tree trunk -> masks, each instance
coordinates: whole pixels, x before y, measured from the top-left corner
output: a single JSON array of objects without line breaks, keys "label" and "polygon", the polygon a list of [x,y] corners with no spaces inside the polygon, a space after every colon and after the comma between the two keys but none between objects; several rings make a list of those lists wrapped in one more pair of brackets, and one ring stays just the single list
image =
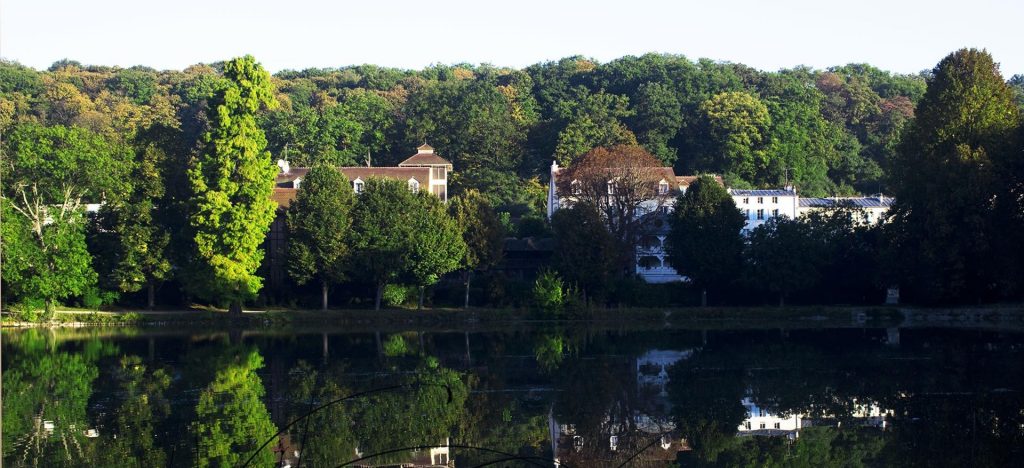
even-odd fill
[{"label": "tree trunk", "polygon": [[148,292],[147,290],[148,295],[147,300],[147,308],[152,311],[155,307],[155,286],[154,281],[150,280],[147,286]]},{"label": "tree trunk", "polygon": [[701,307],[706,307],[707,305],[707,292],[706,288],[702,288],[701,299]]},{"label": "tree trunk", "polygon": [[424,298],[424,295],[425,287],[420,285],[419,290],[418,303],[417,310],[422,310]]},{"label": "tree trunk", "polygon": [[241,300],[233,300],[229,307],[229,315],[236,318],[241,317],[242,313],[242,304]]},{"label": "tree trunk", "polygon": [[327,312],[328,308],[328,285],[325,280],[322,284],[322,310]]},{"label": "tree trunk", "polygon": [[384,286],[384,282],[379,282],[377,286],[377,290],[375,300],[375,310],[380,310],[381,303]]},{"label": "tree trunk", "polygon": [[464,308],[465,309],[469,309],[470,293],[470,286],[472,274],[471,270],[466,273],[465,284]]}]

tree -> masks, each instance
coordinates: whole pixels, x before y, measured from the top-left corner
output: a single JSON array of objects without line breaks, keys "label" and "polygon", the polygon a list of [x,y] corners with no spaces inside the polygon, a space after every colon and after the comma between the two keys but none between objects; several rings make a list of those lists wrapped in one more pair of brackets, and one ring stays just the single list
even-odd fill
[{"label": "tree", "polygon": [[478,191],[471,189],[449,200],[448,205],[449,213],[455,220],[462,234],[462,239],[467,247],[460,266],[464,270],[463,277],[465,288],[464,308],[469,308],[470,298],[470,285],[473,272],[486,270],[498,263],[501,258],[505,235],[504,229],[496,213],[486,198]]},{"label": "tree", "polygon": [[188,172],[192,193],[190,222],[193,229],[198,265],[193,287],[199,294],[229,301],[232,315],[241,314],[243,301],[255,295],[262,286],[262,279],[255,274],[263,257],[263,251],[259,248],[274,217],[275,204],[270,198],[277,169],[266,150],[266,138],[256,122],[256,114],[263,107],[276,106],[269,74],[250,55],[228,61],[224,66],[225,83],[210,102],[208,113],[211,128],[203,135],[203,150]]},{"label": "tree", "polygon": [[660,191],[660,182],[664,181],[671,186],[675,185],[674,174],[663,169],[657,159],[641,147],[619,145],[609,148],[601,147],[593,149],[576,160],[564,172],[557,181],[559,191],[569,204],[583,202],[595,207],[599,210],[608,229],[623,254],[618,262],[618,270],[625,272],[632,267],[632,260],[640,229],[642,215],[652,212],[663,206],[669,197],[668,193]]},{"label": "tree", "polygon": [[688,276],[691,281],[702,288],[702,305],[706,305],[706,292],[709,287],[716,288],[725,287],[736,279],[741,269],[744,242],[740,233],[746,219],[736,207],[729,193],[713,176],[702,176],[677,198],[675,209],[670,218],[671,231],[665,241],[668,261],[679,273]]},{"label": "tree", "polygon": [[747,268],[748,280],[760,287],[778,295],[780,307],[784,305],[786,295],[813,285],[820,278],[821,258],[821,247],[819,241],[812,237],[809,227],[804,223],[784,217],[773,217],[757,228],[751,233],[747,250]]},{"label": "tree", "polygon": [[5,142],[5,163],[2,168],[4,182],[5,234],[13,234],[4,238],[4,280],[17,296],[45,300],[47,311],[52,312],[58,300],[81,294],[96,283],[96,274],[91,264],[92,259],[85,245],[85,203],[98,203],[123,196],[127,153],[124,147],[109,142],[100,136],[81,128],[43,127],[33,124],[25,124],[15,129]]},{"label": "tree", "polygon": [[379,310],[384,286],[398,279],[405,269],[411,246],[410,241],[414,236],[416,200],[403,182],[390,179],[371,178],[365,182],[364,188],[351,212],[352,224],[350,236],[350,246],[354,254],[353,259],[354,270],[359,272],[376,285],[375,310]]},{"label": "tree", "polygon": [[170,277],[171,264],[167,256],[170,238],[167,227],[159,217],[160,203],[165,194],[162,168],[165,164],[166,153],[157,142],[145,142],[141,147],[131,168],[130,190],[126,198],[104,205],[94,223],[95,249],[106,252],[97,256],[97,263],[102,265],[99,272],[110,276],[101,279],[101,285],[124,292],[135,292],[147,287],[147,305],[151,310],[155,305],[155,291],[157,283]]},{"label": "tree", "polygon": [[756,181],[765,168],[764,146],[767,140],[767,131],[771,124],[771,120],[767,107],[756,97],[745,92],[735,91],[717,94],[700,105],[700,109],[711,145],[704,157],[706,161],[705,168],[735,175],[749,182]]},{"label": "tree", "polygon": [[422,308],[425,287],[436,283],[442,275],[458,269],[466,255],[467,247],[463,239],[459,224],[455,219],[451,217],[438,197],[425,191],[419,191],[414,196],[413,212],[411,213],[413,222],[412,236],[408,239],[409,249],[405,261],[408,275],[419,288],[418,308]]},{"label": "tree", "polygon": [[354,193],[346,177],[334,167],[326,164],[318,164],[312,168],[303,181],[295,202],[288,208],[287,219],[289,231],[289,250],[288,271],[292,278],[300,285],[316,279],[321,285],[322,310],[328,309],[328,294],[330,285],[345,280],[350,252],[347,239],[351,225],[350,212],[355,202]]},{"label": "tree", "polygon": [[605,225],[597,208],[587,203],[583,202],[555,212],[551,219],[551,225],[556,243],[553,259],[554,266],[564,279],[581,290],[584,304],[588,302],[588,297],[602,294],[609,284],[610,276],[619,261],[619,253],[616,248],[616,244]]},{"label": "tree", "polygon": [[636,136],[619,120],[634,115],[628,107],[628,98],[603,92],[591,93],[581,87],[575,90],[574,100],[560,102],[557,108],[560,119],[566,123],[559,133],[554,153],[559,163],[566,164],[595,147],[610,147],[616,145],[637,145]]},{"label": "tree", "polygon": [[997,298],[1021,286],[1018,275],[1013,275],[1013,255],[1007,255],[1001,246],[1018,244],[1017,233],[1003,227],[1006,218],[994,207],[1005,178],[997,171],[1004,161],[1020,159],[1020,149],[1013,147],[1021,121],[1021,111],[1014,101],[1013,93],[1000,76],[998,66],[987,52],[974,49],[962,49],[947,56],[933,69],[926,93],[916,109],[916,119],[905,135],[892,166],[892,176],[897,199],[889,215],[893,222],[889,232],[891,248],[887,257],[894,260],[892,270],[898,272],[901,287],[911,296],[923,301],[959,301]]}]

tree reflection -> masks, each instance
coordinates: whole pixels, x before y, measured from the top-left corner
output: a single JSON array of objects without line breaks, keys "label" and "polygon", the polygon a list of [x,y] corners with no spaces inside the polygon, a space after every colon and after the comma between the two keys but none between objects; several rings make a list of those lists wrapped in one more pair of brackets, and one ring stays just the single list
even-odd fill
[{"label": "tree reflection", "polygon": [[170,377],[163,369],[149,370],[138,356],[127,356],[121,358],[114,374],[119,390],[123,393],[123,400],[114,413],[112,425],[104,428],[99,444],[93,458],[98,466],[134,466],[139,467],[164,466],[168,463],[165,450],[158,446],[154,438],[155,426],[170,413],[170,405],[164,394],[170,383]]},{"label": "tree reflection", "polygon": [[[257,349],[243,346],[228,346],[206,365],[215,370],[213,380],[201,391],[196,409],[196,418],[189,428],[196,441],[197,456],[196,463],[199,467],[214,466],[236,466],[263,442],[277,432],[263,401],[265,389],[256,371],[263,366],[263,359]],[[264,448],[254,460],[252,466],[268,466],[274,464],[274,453],[268,448]]]}]

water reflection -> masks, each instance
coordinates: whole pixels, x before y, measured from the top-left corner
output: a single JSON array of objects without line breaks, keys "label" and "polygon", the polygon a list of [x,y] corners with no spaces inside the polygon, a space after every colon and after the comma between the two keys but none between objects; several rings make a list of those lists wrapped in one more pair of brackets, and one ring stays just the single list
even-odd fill
[{"label": "water reflection", "polygon": [[501,461],[502,466],[616,466],[620,464],[706,466],[1012,466],[1024,455],[1024,370],[1021,361],[1024,337],[1018,333],[946,329],[641,330],[631,331],[567,328],[542,330],[354,332],[155,332],[104,336],[34,330],[4,334],[3,459],[6,466],[243,466],[336,466],[359,459],[359,467],[392,464],[475,466]]}]

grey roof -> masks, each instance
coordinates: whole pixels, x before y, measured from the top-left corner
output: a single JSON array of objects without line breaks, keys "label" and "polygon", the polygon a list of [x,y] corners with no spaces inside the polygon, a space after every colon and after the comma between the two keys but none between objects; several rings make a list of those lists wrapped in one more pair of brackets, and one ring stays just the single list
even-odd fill
[{"label": "grey roof", "polygon": [[730,189],[729,191],[732,196],[794,196],[796,195],[795,191],[783,189],[756,189],[752,190],[744,189]]},{"label": "grey roof", "polygon": [[854,197],[832,198],[803,198],[799,199],[799,207],[826,207],[837,206],[844,203],[860,208],[889,208],[895,200],[890,197],[879,197]]}]

